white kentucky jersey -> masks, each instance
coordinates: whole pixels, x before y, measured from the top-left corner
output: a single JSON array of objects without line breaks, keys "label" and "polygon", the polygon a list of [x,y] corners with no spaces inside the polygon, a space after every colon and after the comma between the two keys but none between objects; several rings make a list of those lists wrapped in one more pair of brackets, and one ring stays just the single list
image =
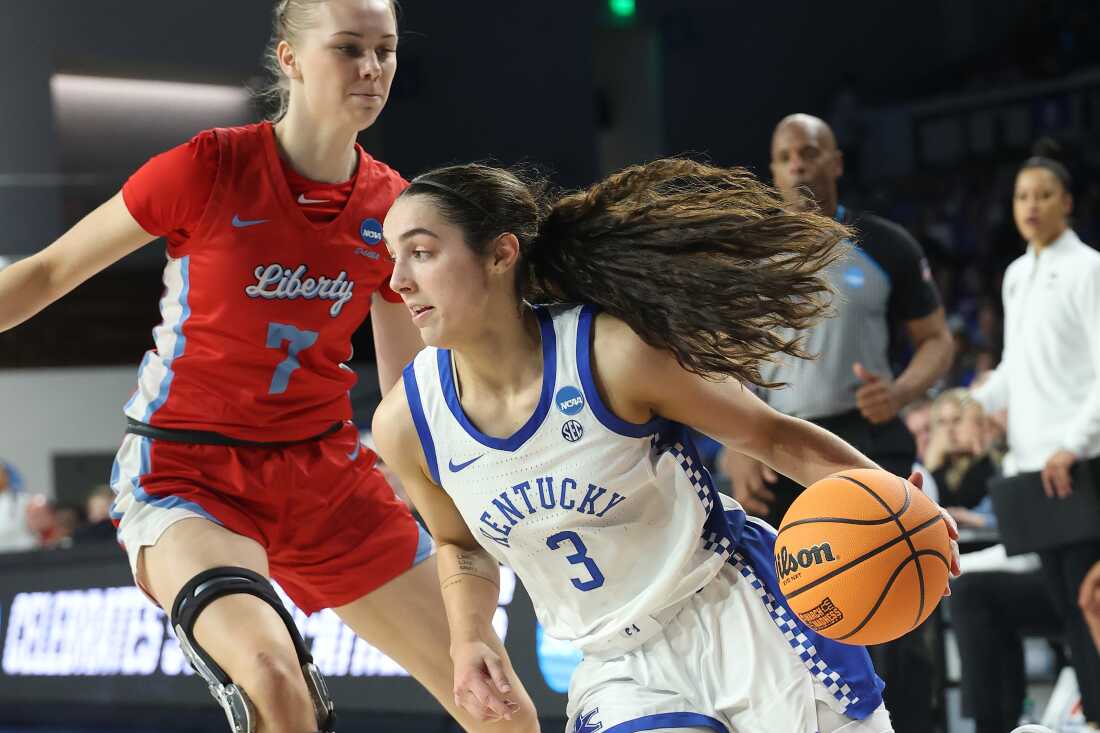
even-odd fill
[{"label": "white kentucky jersey", "polygon": [[412,415],[433,479],[449,494],[478,542],[495,558],[514,569],[531,596],[540,623],[551,636],[572,641],[585,653],[610,654],[636,646],[661,627],[653,616],[691,596],[715,576],[728,559],[734,542],[720,499],[683,426],[658,417],[644,424],[628,423],[610,412],[597,390],[592,368],[592,331],[596,310],[588,307],[537,309],[544,361],[541,399],[533,414],[515,434],[504,439],[485,435],[466,417],[456,391],[450,351],[427,348],[405,369],[404,384]]}]

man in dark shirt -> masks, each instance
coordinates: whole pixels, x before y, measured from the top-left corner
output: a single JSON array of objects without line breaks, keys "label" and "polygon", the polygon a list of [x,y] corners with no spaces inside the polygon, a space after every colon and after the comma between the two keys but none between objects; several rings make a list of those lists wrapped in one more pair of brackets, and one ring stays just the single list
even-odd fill
[{"label": "man in dark shirt", "polygon": [[[851,211],[839,203],[837,181],[843,172],[843,157],[827,124],[815,117],[796,113],[781,120],[772,138],[771,167],[775,184],[789,204],[828,215],[856,229],[856,243],[847,255],[826,272],[839,297],[834,299],[835,316],[804,332],[806,350],[818,356],[813,360],[786,359],[761,371],[766,380],[786,383],[788,387],[764,392],[761,397],[778,410],[814,422],[847,440],[889,472],[908,477],[915,461],[915,442],[897,413],[907,404],[921,396],[950,369],[954,345],[928,264],[918,243],[901,227],[878,216]],[[886,700],[898,732],[931,730],[931,664],[915,633],[894,643],[872,650],[878,671],[887,681]],[[765,517],[776,527],[802,487],[748,457],[726,452],[720,463],[734,485],[735,495],[748,512]],[[891,332],[900,323],[915,349],[909,365],[896,378],[891,372],[888,352]]]}]

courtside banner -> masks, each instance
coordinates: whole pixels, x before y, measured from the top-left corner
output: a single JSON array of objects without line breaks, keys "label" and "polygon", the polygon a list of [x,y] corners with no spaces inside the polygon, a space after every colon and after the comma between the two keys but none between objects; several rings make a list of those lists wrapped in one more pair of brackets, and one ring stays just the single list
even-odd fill
[{"label": "courtside banner", "polygon": [[[0,556],[0,710],[9,702],[23,705],[98,704],[127,701],[148,706],[214,706],[203,681],[191,671],[164,614],[133,585],[123,552],[109,545]],[[435,713],[438,705],[400,666],[359,638],[329,609],[307,617],[283,595],[340,709],[403,713]],[[500,604],[493,625],[504,638],[515,666],[543,715],[565,714],[564,682],[571,673],[572,664],[563,671],[559,662],[549,682],[544,675],[547,664],[539,656],[547,646],[537,628],[530,601],[509,570],[502,568]]]}]

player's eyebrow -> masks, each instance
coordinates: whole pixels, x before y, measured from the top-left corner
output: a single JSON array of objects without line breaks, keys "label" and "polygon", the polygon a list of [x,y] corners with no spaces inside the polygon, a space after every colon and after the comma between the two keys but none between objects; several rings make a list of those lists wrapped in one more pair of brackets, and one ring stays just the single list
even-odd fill
[{"label": "player's eyebrow", "polygon": [[422,227],[417,227],[407,231],[399,236],[399,240],[404,241],[418,234],[423,234],[434,238],[439,239],[439,236],[430,230]]},{"label": "player's eyebrow", "polygon": [[[331,35],[333,37],[343,35],[348,35],[353,36],[361,39],[366,37],[362,34],[354,31],[339,31]],[[394,34],[386,34],[380,37],[383,39],[395,39],[398,37]]]}]

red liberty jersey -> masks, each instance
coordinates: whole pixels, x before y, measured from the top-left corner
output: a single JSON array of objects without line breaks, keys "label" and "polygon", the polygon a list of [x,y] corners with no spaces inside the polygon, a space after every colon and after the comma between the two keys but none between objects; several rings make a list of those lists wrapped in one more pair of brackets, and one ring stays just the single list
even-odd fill
[{"label": "red liberty jersey", "polygon": [[139,370],[138,387],[125,409],[126,416],[161,428],[212,431],[239,439],[258,441],[293,441],[319,434],[337,422],[351,419],[349,392],[357,377],[344,363],[352,357],[351,336],[366,318],[375,290],[388,300],[400,300],[387,285],[392,268],[382,244],[381,223],[389,207],[408,182],[357,147],[359,162],[354,179],[344,184],[315,184],[311,196],[324,189],[344,205],[327,216],[311,215],[306,206],[320,201],[294,192],[278,152],[272,125],[264,124],[212,130],[146,164],[124,185],[123,196],[132,215],[148,232],[168,237],[168,260],[164,273],[165,292],[160,304],[162,322],[154,331],[155,348],[147,353]]}]

